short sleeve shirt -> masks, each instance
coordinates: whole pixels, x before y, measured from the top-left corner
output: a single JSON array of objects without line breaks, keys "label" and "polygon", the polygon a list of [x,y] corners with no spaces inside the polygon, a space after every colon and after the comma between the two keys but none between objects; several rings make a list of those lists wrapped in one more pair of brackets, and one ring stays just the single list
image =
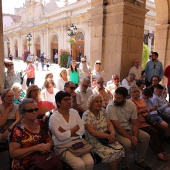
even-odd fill
[{"label": "short sleeve shirt", "polygon": [[110,102],[107,107],[106,110],[107,113],[109,118],[111,119],[109,120],[118,120],[121,126],[125,129],[131,129],[131,127],[130,120],[133,119],[137,119],[137,112],[136,108],[132,102],[128,100],[126,100],[125,104],[122,106],[116,106],[114,105],[114,101]]}]

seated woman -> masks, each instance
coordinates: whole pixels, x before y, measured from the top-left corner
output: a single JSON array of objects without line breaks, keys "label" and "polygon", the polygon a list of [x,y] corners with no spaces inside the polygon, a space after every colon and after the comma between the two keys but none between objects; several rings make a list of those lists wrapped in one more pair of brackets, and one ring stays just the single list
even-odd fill
[{"label": "seated woman", "polygon": [[[115,131],[113,126],[109,119],[107,118],[106,113],[104,109],[102,109],[102,97],[98,94],[95,94],[91,95],[88,101],[88,110],[83,114],[83,118],[85,125],[86,132],[85,136],[87,141],[93,146],[93,151],[99,155],[102,159],[102,162],[107,163],[108,163],[109,167],[110,170],[117,170],[117,167],[122,157],[124,157],[124,150],[122,146],[116,141],[115,135]],[[101,144],[97,138],[100,138],[109,139],[109,145],[107,146]],[[110,133],[106,133],[107,130]],[[115,147],[120,149],[114,149]]]},{"label": "seated woman", "polygon": [[60,155],[63,161],[64,161],[72,167],[72,169],[79,170],[93,170],[93,159],[90,154],[90,153],[85,154],[79,157],[74,156],[69,150],[65,150],[63,153],[63,148],[67,149],[69,144],[73,141],[79,141],[81,137],[84,133],[84,126],[82,121],[77,111],[73,109],[71,109],[71,98],[70,94],[64,91],[61,91],[56,94],[55,99],[58,109],[58,110],[51,115],[50,119],[49,126],[52,132],[52,138],[54,142],[54,148],[56,152],[56,154]]},{"label": "seated woman", "polygon": [[[53,73],[48,73],[45,75],[45,79],[44,81],[45,83],[45,80],[54,80],[54,78]],[[43,90],[45,88],[44,85],[43,83],[43,85],[41,89]],[[56,88],[56,84],[54,84],[55,89]]]},{"label": "seated woman", "polygon": [[164,152],[161,140],[161,135],[165,134],[165,128],[164,130],[158,126],[154,125],[152,125],[152,126],[147,123],[144,117],[144,116],[148,114],[148,109],[146,104],[144,100],[140,98],[140,94],[138,89],[135,85],[134,87],[131,87],[129,91],[130,91],[131,99],[130,99],[135,105],[137,109],[138,118],[139,124],[139,128],[144,131],[148,133],[150,136],[150,144],[151,148],[157,156],[158,160],[164,161],[168,161],[170,159],[162,152]]},{"label": "seated woman", "polygon": [[68,81],[67,70],[65,68],[61,68],[59,74],[59,78],[57,79],[56,86],[59,91],[64,90],[64,86],[67,81]]},{"label": "seated woman", "polygon": [[15,96],[14,99],[13,103],[15,104],[19,104],[25,97],[25,94],[23,90],[22,89],[22,85],[19,83],[14,83],[11,89],[14,93]]},{"label": "seated woman", "polygon": [[16,124],[16,125],[12,131],[9,139],[9,143],[10,155],[13,160],[12,167],[13,170],[29,169],[28,170],[35,168],[36,167],[31,167],[34,166],[30,164],[30,160],[34,152],[39,152],[43,154],[45,154],[49,152],[53,146],[53,142],[51,138],[50,133],[47,127],[46,126],[44,121],[37,120],[37,113],[38,109],[37,105],[33,99],[25,99],[20,103],[19,108],[19,112],[21,115],[22,119],[20,123]]},{"label": "seated woman", "polygon": [[20,121],[20,116],[18,112],[18,106],[14,104],[13,103],[14,98],[14,94],[12,90],[8,89],[6,89],[2,92],[1,96],[2,100],[2,104],[0,104],[0,141],[6,141],[14,125]]},{"label": "seated woman", "polygon": [[55,84],[53,80],[48,80],[46,79],[44,83],[45,90],[44,88],[41,93],[43,99],[45,99],[45,101],[49,101],[50,102],[55,106],[56,106],[55,101],[55,96],[58,91],[55,87],[54,89],[54,86]]}]

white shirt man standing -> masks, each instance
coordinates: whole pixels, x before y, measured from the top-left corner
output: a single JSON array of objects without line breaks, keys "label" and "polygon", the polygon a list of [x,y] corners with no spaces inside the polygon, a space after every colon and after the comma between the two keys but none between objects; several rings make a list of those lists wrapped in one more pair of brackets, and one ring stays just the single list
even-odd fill
[{"label": "white shirt man standing", "polygon": [[139,61],[138,60],[134,60],[134,66],[130,68],[129,73],[131,73],[135,74],[136,77],[134,78],[137,80],[141,78],[142,67],[140,66],[139,65]]}]

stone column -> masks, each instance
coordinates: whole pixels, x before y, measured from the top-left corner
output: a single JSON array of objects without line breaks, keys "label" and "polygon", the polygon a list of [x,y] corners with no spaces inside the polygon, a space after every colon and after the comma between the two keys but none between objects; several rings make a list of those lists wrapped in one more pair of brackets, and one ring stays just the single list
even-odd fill
[{"label": "stone column", "polygon": [[103,6],[103,0],[92,0],[93,8],[89,11],[91,14],[91,47],[90,51],[91,53],[90,60],[91,66],[93,65],[95,60],[98,59],[102,61],[103,69],[106,72],[105,77],[106,81],[110,79],[112,74],[116,73],[120,75],[121,79],[127,76],[127,72],[128,73],[134,59],[138,59],[141,61],[143,41],[145,15],[147,11],[145,8],[145,4],[135,4],[134,1],[128,0],[110,0],[106,6]]},{"label": "stone column", "polygon": [[[154,47],[154,51],[158,52],[159,56],[158,58],[162,63],[164,68],[170,64],[170,24],[163,24],[161,25],[156,25],[155,28],[155,32]],[[166,81],[167,80],[163,79],[163,83],[166,83]]]},{"label": "stone column", "polygon": [[1,43],[0,48],[0,62],[1,60],[0,65],[0,87],[1,85],[0,91],[4,89],[4,78],[3,80],[4,75],[3,77],[4,71],[4,48],[3,43],[4,45],[3,38],[3,23],[2,8],[2,0],[0,0],[0,45]]}]

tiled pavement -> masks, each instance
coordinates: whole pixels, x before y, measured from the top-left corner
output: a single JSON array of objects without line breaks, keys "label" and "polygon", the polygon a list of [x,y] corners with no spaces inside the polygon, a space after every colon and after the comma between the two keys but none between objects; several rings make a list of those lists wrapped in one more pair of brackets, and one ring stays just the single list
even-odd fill
[{"label": "tiled pavement", "polygon": [[[170,161],[166,162],[158,161],[156,157],[156,154],[155,156],[150,148],[148,148],[146,156],[146,162],[152,169],[153,170],[170,170]],[[0,170],[9,170],[9,166],[7,158],[8,157],[8,153],[6,152],[2,152],[4,153],[0,153]],[[102,164],[99,164],[94,166],[94,170],[108,170],[108,167],[106,165]],[[164,143],[163,144],[166,155],[168,155],[170,158],[170,144]],[[133,164],[134,160],[133,153],[130,157],[130,170],[139,170],[139,169],[134,167]],[[1,164],[4,163],[3,165]],[[120,170],[120,168],[118,169]]]}]

